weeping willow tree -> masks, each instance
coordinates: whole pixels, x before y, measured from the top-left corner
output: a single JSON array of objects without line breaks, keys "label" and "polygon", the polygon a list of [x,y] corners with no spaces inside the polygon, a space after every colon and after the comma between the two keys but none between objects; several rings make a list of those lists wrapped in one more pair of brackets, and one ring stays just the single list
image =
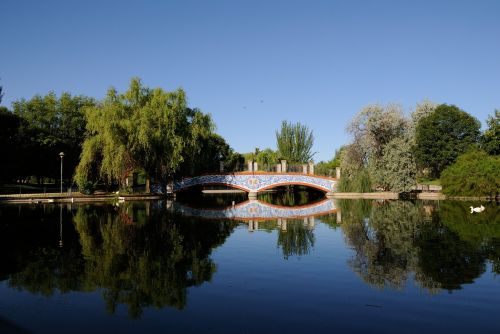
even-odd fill
[{"label": "weeping willow tree", "polygon": [[276,132],[276,136],[278,152],[281,158],[285,159],[292,163],[305,163],[310,162],[315,153],[312,152],[312,147],[314,143],[314,139],[313,132],[305,125],[298,123],[290,123],[286,121],[282,121],[281,130]]},{"label": "weeping willow tree", "polygon": [[179,167],[186,156],[195,156],[200,153],[200,143],[211,135],[214,127],[211,117],[196,109],[188,109],[186,94],[182,89],[169,92],[159,88],[151,89],[144,87],[139,78],[133,78],[126,93],[120,94],[113,88],[109,89],[106,98],[95,107],[87,108],[85,112],[88,135],[83,144],[81,159],[76,171],[75,179],[80,189],[85,189],[101,180],[108,184],[117,183],[123,187],[128,176],[137,169],[146,172],[148,183],[151,177],[164,184]]}]

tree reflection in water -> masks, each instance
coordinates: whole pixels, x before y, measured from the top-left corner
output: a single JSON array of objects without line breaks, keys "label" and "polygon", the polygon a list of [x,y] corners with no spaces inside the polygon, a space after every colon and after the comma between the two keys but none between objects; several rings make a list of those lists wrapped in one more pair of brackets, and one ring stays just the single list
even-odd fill
[{"label": "tree reflection in water", "polygon": [[211,279],[216,269],[216,265],[209,257],[212,249],[221,244],[234,228],[237,223],[213,221],[198,225],[196,219],[173,217],[167,214],[161,202],[152,210],[151,203],[126,203],[114,208],[107,205],[81,205],[76,211],[73,221],[80,240],[80,245],[73,243],[61,249],[41,246],[32,251],[32,245],[26,245],[30,249],[25,249],[26,261],[16,272],[9,275],[9,284],[13,287],[27,290],[33,293],[52,294],[56,289],[62,292],[71,291],[88,291],[101,290],[109,312],[114,313],[119,304],[126,304],[130,316],[136,318],[141,316],[143,308],[153,306],[159,308],[169,306],[181,309],[186,305],[187,288],[199,285]]},{"label": "tree reflection in water", "polygon": [[258,194],[258,200],[275,205],[284,206],[296,206],[305,205],[319,200],[325,197],[324,193],[320,191],[302,186],[290,186],[286,187],[279,187],[275,188],[275,192],[266,192]]},{"label": "tree reflection in water", "polygon": [[[202,225],[198,217],[181,217],[168,211],[166,203],[160,202],[123,203],[118,207],[110,205],[81,205],[63,208],[64,243],[60,246],[59,206],[3,206],[0,211],[0,280],[7,280],[11,287],[48,296],[56,292],[85,291],[102,291],[109,312],[115,312],[119,304],[126,305],[131,317],[140,317],[145,307],[174,307],[182,310],[187,304],[187,289],[211,280],[216,270],[216,265],[210,258],[211,250],[223,243],[239,222],[228,220],[203,220]],[[322,222],[332,228],[341,228],[346,242],[354,251],[348,262],[349,266],[367,283],[378,288],[402,289],[411,279],[430,292],[459,289],[482,275],[491,266],[494,273],[500,274],[500,209],[496,203],[487,203],[483,214],[470,214],[469,206],[479,203],[446,201],[434,202],[340,200],[335,204],[341,212],[341,223],[335,213],[316,218],[258,221],[258,229],[277,230],[277,246],[282,249],[284,258],[309,255],[315,245],[314,226]]]},{"label": "tree reflection in water", "polygon": [[308,225],[308,220],[293,220],[289,219],[279,221],[277,246],[282,249],[284,258],[287,259],[292,256],[300,256],[309,254],[312,247],[314,247],[315,238],[312,226]]},{"label": "tree reflection in water", "polygon": [[494,272],[498,273],[499,265],[500,233],[499,210],[497,205],[492,203],[488,207],[488,214],[472,216],[467,212],[470,202],[428,202],[392,201],[340,200],[337,205],[342,211],[342,228],[347,242],[356,253],[348,262],[351,267],[366,283],[379,288],[387,287],[397,289],[403,288],[409,278],[413,277],[416,283],[432,292],[436,292],[442,289],[452,290],[461,288],[463,284],[471,283],[486,270],[486,261],[491,260]]}]

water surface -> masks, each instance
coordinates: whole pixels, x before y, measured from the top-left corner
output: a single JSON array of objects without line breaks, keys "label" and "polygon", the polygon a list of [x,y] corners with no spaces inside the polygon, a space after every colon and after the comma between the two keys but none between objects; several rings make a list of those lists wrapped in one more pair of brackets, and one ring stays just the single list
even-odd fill
[{"label": "water surface", "polygon": [[[459,333],[498,333],[500,329],[500,210],[496,203],[482,203],[487,209],[481,214],[470,214],[469,206],[479,203],[445,201],[433,202],[342,200],[325,205],[320,197],[288,194],[264,196],[250,207],[243,196],[187,197],[179,201],[129,202],[116,204],[28,205],[1,205],[0,211],[0,332],[65,333],[145,332],[208,333],[324,332],[383,333],[452,331]],[[242,217],[240,208],[248,213]]]}]

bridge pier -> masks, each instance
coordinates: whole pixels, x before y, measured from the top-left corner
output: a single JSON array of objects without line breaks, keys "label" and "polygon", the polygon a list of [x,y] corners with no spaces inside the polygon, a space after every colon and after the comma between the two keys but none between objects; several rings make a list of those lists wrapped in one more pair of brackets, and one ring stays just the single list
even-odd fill
[{"label": "bridge pier", "polygon": [[277,223],[278,227],[283,231],[286,231],[287,227],[287,219],[282,218],[278,218]]}]

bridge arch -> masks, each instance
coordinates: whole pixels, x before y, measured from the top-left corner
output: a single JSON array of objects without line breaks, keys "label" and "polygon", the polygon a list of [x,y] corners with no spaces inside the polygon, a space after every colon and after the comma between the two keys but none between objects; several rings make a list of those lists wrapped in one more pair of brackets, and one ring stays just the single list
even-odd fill
[{"label": "bridge arch", "polygon": [[337,190],[337,180],[333,178],[299,173],[266,173],[260,172],[248,173],[221,174],[210,174],[193,177],[174,182],[172,189],[173,192],[181,191],[195,186],[214,185],[222,185],[242,190],[251,194],[255,194],[259,192],[281,186],[294,185],[301,185],[317,189],[328,194]]}]

